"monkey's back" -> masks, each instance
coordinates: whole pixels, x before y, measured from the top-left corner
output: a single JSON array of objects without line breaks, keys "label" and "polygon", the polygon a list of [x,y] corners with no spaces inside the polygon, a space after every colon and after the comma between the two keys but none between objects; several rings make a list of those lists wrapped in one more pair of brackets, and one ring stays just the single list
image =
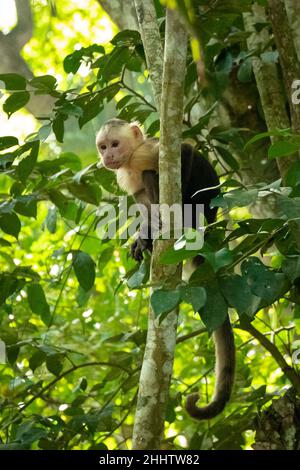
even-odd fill
[{"label": "monkey's back", "polygon": [[[182,203],[192,205],[193,209],[193,228],[196,228],[197,224],[197,218],[196,205],[204,204],[204,214],[208,223],[212,223],[216,219],[217,208],[210,208],[210,201],[219,194],[220,190],[214,187],[219,185],[219,179],[216,172],[210,163],[202,156],[200,152],[195,149],[189,144],[184,143],[182,146],[181,158],[182,168],[182,192],[183,194]],[[198,191],[212,187],[213,189],[198,192]]]}]

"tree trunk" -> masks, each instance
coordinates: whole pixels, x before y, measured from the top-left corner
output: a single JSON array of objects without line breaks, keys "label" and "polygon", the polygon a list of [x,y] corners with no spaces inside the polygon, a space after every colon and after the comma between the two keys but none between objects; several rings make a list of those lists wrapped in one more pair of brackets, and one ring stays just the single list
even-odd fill
[{"label": "tree trunk", "polygon": [[[33,73],[21,55],[21,51],[24,46],[32,37],[33,25],[30,0],[15,0],[17,15],[17,25],[9,34],[5,35],[0,31],[0,54],[1,58],[0,65],[0,74],[11,73],[16,73],[21,75],[30,80],[33,78]],[[31,94],[30,100],[26,106],[26,109],[35,116],[46,115],[52,110],[54,99],[47,95],[37,95]]]},{"label": "tree trunk", "polygon": [[[285,4],[289,21],[291,28],[293,36],[295,46],[298,57],[299,62],[300,60],[300,4],[299,0],[285,0]],[[300,77],[297,78],[300,79]]]},{"label": "tree trunk", "polygon": [[138,21],[143,43],[149,72],[156,106],[159,113],[160,105],[162,82],[163,68],[163,50],[158,26],[155,8],[153,1],[135,0],[135,4],[137,13]]},{"label": "tree trunk", "polygon": [[260,414],[255,423],[256,434],[255,443],[251,446],[256,450],[300,450],[300,401],[293,389],[290,389],[284,396],[273,401],[271,405]]},{"label": "tree trunk", "polygon": [[[172,205],[181,201],[181,137],[183,114],[183,95],[186,66],[187,34],[176,11],[167,9],[166,26],[166,35],[161,110],[160,161],[159,165],[160,204]],[[148,330],[145,354],[141,373],[138,400],[133,433],[133,449],[159,449],[164,427],[165,412],[168,399],[170,382],[172,374],[176,337],[178,311],[174,310],[161,322],[154,317],[154,312],[150,309],[148,323]],[[154,283],[160,285],[167,284],[170,288],[175,287],[181,281],[181,265],[164,266],[159,263],[159,259],[162,252],[173,244],[175,240],[157,240],[154,244],[154,249],[152,260],[151,278]],[[161,218],[164,225],[165,211],[161,211]]]},{"label": "tree trunk", "polygon": [[293,83],[295,79],[299,79],[300,75],[300,66],[297,55],[292,33],[290,27],[284,2],[283,0],[268,0],[269,6],[270,17],[281,66],[284,80],[285,88],[289,104],[293,129],[296,133],[300,133],[300,106],[295,104],[292,102],[293,90]]},{"label": "tree trunk", "polygon": [[138,30],[138,25],[137,20],[136,13],[133,0],[97,0],[103,9],[117,26],[120,30],[129,29],[134,30]]},{"label": "tree trunk", "polygon": [[[253,69],[261,101],[265,117],[268,130],[283,129],[290,127],[290,121],[286,109],[286,101],[282,85],[280,81],[276,64],[264,62],[260,56],[254,56],[252,59]],[[246,30],[252,33],[247,40],[249,50],[263,50],[270,39],[267,29],[265,27],[259,34],[255,29],[255,23],[266,23],[267,19],[265,13],[264,8],[258,5],[253,5],[253,12],[244,14],[244,19]],[[277,163],[281,176],[284,178],[290,166],[296,159],[291,157],[286,157],[277,159]],[[272,137],[271,140],[275,141],[277,137]]]}]

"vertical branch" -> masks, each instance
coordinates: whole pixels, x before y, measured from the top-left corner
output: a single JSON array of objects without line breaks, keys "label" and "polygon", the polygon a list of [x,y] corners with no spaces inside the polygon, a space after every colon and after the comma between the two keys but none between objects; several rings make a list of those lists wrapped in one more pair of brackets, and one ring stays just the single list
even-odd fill
[{"label": "vertical branch", "polygon": [[286,10],[284,0],[268,0],[270,16],[271,21],[276,44],[279,56],[287,95],[291,114],[292,125],[293,129],[296,133],[300,133],[300,106],[292,103],[293,88],[292,87],[294,80],[299,79],[300,75],[300,66],[297,55],[293,38],[293,35],[290,27]]},{"label": "vertical branch", "polygon": [[[176,11],[167,10],[166,25],[166,34],[161,109],[161,128],[159,175],[160,183],[160,204],[172,205],[181,201],[181,136],[183,112],[183,94],[186,65],[187,35]],[[133,435],[133,449],[159,449],[164,427],[164,421],[175,352],[178,310],[171,311],[162,322],[156,319],[150,307],[148,323],[148,330],[146,346],[141,375],[137,407]],[[157,240],[154,245],[151,275],[152,281],[159,285],[166,284],[173,289],[181,281],[181,265],[162,266],[159,261],[161,255],[164,250],[173,245],[174,240]],[[162,210],[161,215],[163,225],[166,214]]]},{"label": "vertical branch", "polygon": [[25,45],[31,39],[33,31],[33,21],[30,0],[15,0],[15,3],[17,15],[17,24],[13,30],[9,34],[10,40],[15,42],[18,49],[21,50]]},{"label": "vertical branch", "polygon": [[295,45],[296,50],[298,57],[299,62],[300,60],[300,4],[299,0],[285,0],[285,4],[289,21],[291,27]]},{"label": "vertical branch", "polygon": [[[276,64],[264,62],[258,54],[252,58],[253,69],[264,113],[267,126],[269,131],[273,130],[277,128],[282,129],[290,127],[290,122],[286,107],[286,101]],[[255,4],[252,8],[252,13],[245,13],[244,16],[245,29],[253,34],[247,38],[248,50],[263,50],[270,39],[267,29],[265,28],[259,33],[255,30],[255,23],[267,23],[264,7]],[[283,179],[284,178],[290,166],[296,159],[292,157],[286,158],[277,159],[277,165]],[[276,137],[272,137],[272,141],[276,141]]]},{"label": "vertical branch", "polygon": [[146,57],[147,65],[149,72],[155,101],[157,109],[159,112],[160,106],[162,84],[163,66],[163,49],[153,0],[134,0],[138,19],[139,27],[144,47]]}]

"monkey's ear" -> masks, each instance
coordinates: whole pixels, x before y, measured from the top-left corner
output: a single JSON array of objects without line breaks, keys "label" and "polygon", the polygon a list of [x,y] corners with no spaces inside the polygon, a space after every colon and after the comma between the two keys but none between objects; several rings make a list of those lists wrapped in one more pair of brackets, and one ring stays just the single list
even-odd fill
[{"label": "monkey's ear", "polygon": [[134,122],[130,124],[130,128],[132,129],[133,134],[136,139],[141,137],[144,138],[144,135],[141,129],[139,124],[136,122]]}]

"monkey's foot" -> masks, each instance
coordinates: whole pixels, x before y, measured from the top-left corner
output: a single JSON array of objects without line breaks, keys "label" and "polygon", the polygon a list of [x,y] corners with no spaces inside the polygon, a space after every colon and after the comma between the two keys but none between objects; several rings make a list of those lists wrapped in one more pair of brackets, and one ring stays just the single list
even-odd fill
[{"label": "monkey's foot", "polygon": [[131,257],[140,263],[143,259],[143,252],[148,249],[152,252],[152,240],[146,239],[142,239],[139,236],[131,246]]}]

